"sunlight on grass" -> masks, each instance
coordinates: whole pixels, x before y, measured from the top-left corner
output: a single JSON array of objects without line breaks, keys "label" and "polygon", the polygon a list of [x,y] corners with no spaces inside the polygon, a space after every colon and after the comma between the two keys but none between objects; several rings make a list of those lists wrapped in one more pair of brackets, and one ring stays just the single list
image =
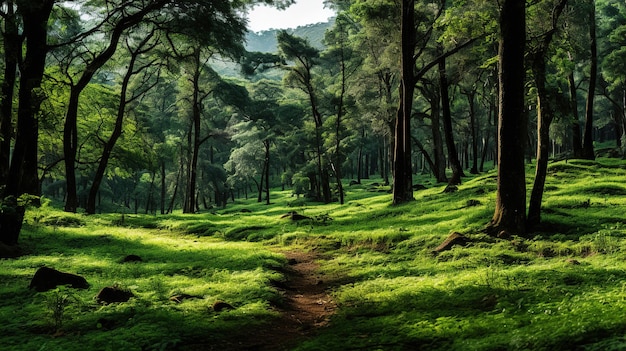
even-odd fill
[{"label": "sunlight on grass", "polygon": [[[193,215],[177,213],[164,216],[121,214],[84,215],[64,213],[49,206],[29,211],[20,243],[27,254],[19,259],[1,261],[0,315],[6,322],[2,345],[13,350],[150,350],[175,349],[180,342],[202,338],[203,342],[232,339],[275,318],[282,296],[271,283],[282,279],[286,259],[278,251],[290,249],[312,250],[322,255],[320,275],[337,282],[332,293],[340,309],[329,326],[294,348],[298,350],[413,350],[507,350],[624,349],[626,345],[626,259],[626,185],[626,160],[602,159],[596,161],[561,161],[550,164],[542,213],[542,224],[525,238],[497,239],[480,232],[491,218],[495,204],[495,171],[465,178],[455,193],[443,193],[444,185],[420,175],[416,181],[428,187],[415,192],[416,202],[392,207],[389,189],[373,179],[346,188],[346,204],[320,204],[292,196],[290,191],[273,191],[271,205],[240,199],[226,208]],[[33,273],[41,265],[83,275],[91,285],[88,290],[59,289],[39,294],[27,288]],[[136,296],[124,304],[98,305],[93,298],[99,289],[113,284],[129,290]],[[433,250],[453,231],[468,236],[470,244],[435,254]],[[235,309],[218,313],[211,308],[215,301],[226,301]],[[63,301],[62,314],[54,314],[49,301]],[[294,211],[309,218],[294,222],[284,215]],[[142,262],[123,262],[129,254],[141,256]],[[63,329],[57,338],[52,336],[60,320]],[[174,295],[190,297],[178,302],[169,300]],[[533,170],[528,164],[529,190]]]}]

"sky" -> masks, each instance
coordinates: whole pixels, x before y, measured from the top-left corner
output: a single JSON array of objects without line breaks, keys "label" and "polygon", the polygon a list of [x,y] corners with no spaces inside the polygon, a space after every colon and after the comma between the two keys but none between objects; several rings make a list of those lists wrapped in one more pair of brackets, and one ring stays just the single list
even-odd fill
[{"label": "sky", "polygon": [[294,4],[282,11],[275,8],[264,6],[256,6],[248,15],[248,26],[251,31],[256,32],[271,29],[280,29],[293,28],[309,24],[321,22],[326,22],[329,17],[335,16],[334,11],[324,7],[323,0],[297,0]]}]

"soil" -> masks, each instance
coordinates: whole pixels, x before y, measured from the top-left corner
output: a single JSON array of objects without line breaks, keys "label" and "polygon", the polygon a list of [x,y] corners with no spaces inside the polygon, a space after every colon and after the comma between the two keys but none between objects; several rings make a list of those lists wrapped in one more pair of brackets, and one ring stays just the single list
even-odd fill
[{"label": "soil", "polygon": [[287,280],[275,283],[275,287],[283,294],[283,301],[280,305],[274,307],[280,314],[279,318],[261,326],[244,335],[238,335],[231,340],[226,339],[218,343],[213,342],[210,344],[202,343],[180,347],[179,350],[215,350],[226,351],[245,350],[272,351],[289,350],[312,336],[320,329],[328,325],[331,317],[336,309],[336,305],[328,293],[329,289],[332,285],[332,281],[327,280],[319,271],[318,256],[315,252],[289,251],[283,252],[288,260],[289,264],[282,272]]}]

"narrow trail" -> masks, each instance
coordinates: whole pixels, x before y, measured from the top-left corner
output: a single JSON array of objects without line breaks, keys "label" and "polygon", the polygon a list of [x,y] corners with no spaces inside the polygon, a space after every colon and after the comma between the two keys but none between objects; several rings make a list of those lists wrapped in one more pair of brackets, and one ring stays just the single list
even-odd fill
[{"label": "narrow trail", "polygon": [[236,351],[240,350],[271,351],[289,350],[313,335],[319,329],[327,325],[336,309],[336,305],[328,293],[329,288],[333,282],[325,280],[323,275],[319,271],[319,264],[315,261],[320,257],[315,253],[300,251],[283,251],[289,263],[282,272],[287,280],[283,282],[276,282],[275,287],[283,294],[283,303],[274,308],[280,313],[280,317],[242,336],[238,335],[235,340],[230,340],[224,343],[208,345],[204,344],[188,345],[182,350],[205,350]]}]

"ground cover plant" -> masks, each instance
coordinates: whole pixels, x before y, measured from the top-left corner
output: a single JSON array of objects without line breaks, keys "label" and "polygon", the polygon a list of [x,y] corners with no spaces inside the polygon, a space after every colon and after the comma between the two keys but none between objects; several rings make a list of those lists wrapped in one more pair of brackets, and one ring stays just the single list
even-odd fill
[{"label": "ground cover plant", "polygon": [[[494,210],[495,172],[465,178],[455,193],[444,193],[445,184],[436,184],[427,176],[416,179],[427,188],[415,192],[416,202],[392,207],[389,189],[373,180],[347,187],[346,205],[322,205],[292,197],[290,191],[274,191],[271,206],[244,199],[204,214],[159,216],[118,214],[85,215],[64,213],[51,204],[27,212],[21,240],[24,256],[1,261],[0,312],[3,321],[2,346],[14,350],[191,350],[193,345],[238,345],[232,341],[261,335],[278,317],[284,294],[278,283],[285,279],[286,251],[307,251],[317,255],[320,266],[319,279],[328,285],[337,308],[329,324],[288,348],[300,350],[605,350],[626,348],[626,221],[624,217],[626,161],[604,158],[595,161],[563,160],[550,164],[541,225],[528,237],[494,238],[481,232]],[[43,265],[84,276],[91,286],[87,289],[58,288],[44,293],[27,289],[35,270]],[[135,295],[125,303],[98,304],[93,297],[106,286],[117,286]],[[469,239],[467,245],[436,253],[434,249],[452,232],[459,232]],[[285,215],[294,211],[306,218],[296,221]],[[224,302],[233,308],[214,310],[215,302]],[[141,258],[140,262],[123,262],[131,254]],[[532,182],[532,166],[528,166],[528,183]]]}]

